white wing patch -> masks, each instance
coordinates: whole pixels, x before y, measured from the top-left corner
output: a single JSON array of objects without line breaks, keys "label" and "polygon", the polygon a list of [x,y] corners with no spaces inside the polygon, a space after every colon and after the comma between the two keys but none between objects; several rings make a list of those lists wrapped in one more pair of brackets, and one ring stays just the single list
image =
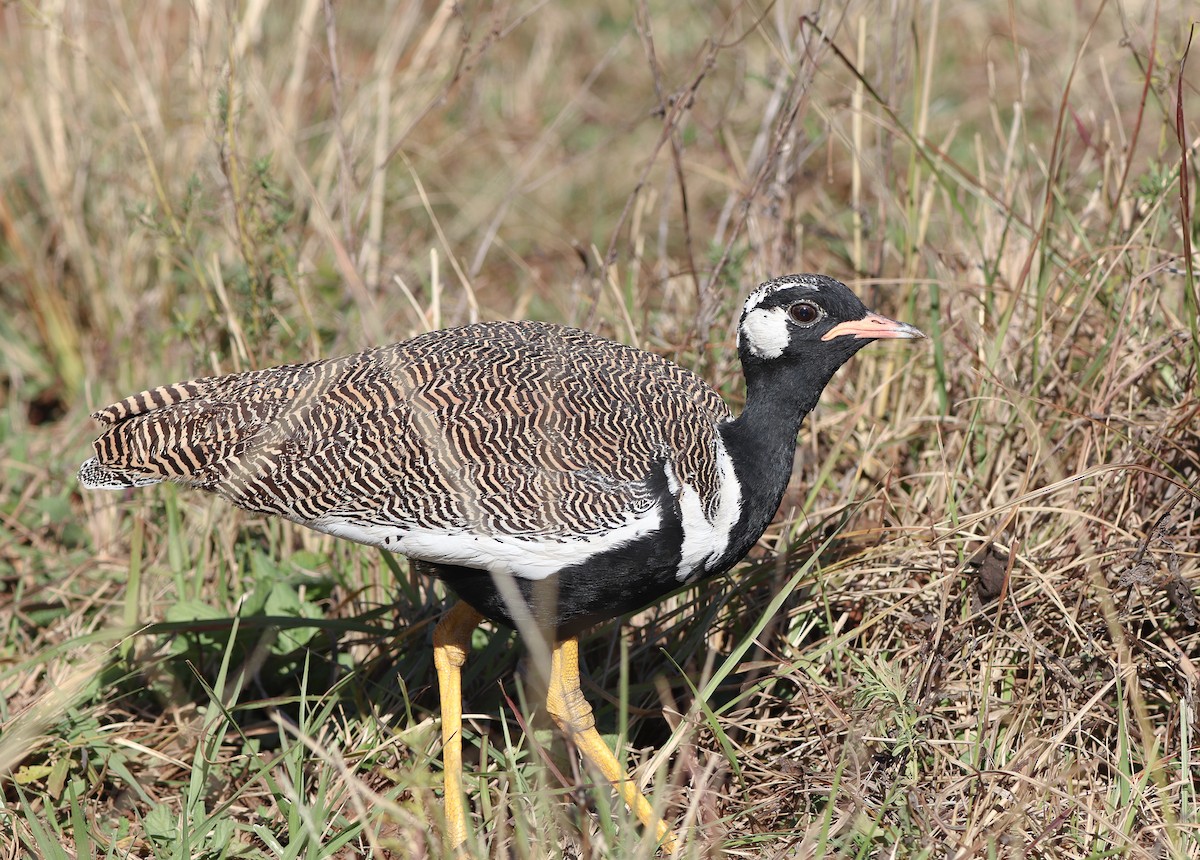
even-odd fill
[{"label": "white wing patch", "polygon": [[709,563],[723,554],[729,545],[731,531],[741,515],[742,502],[740,485],[737,480],[732,460],[718,436],[714,453],[719,466],[720,480],[718,503],[712,521],[705,516],[703,504],[696,489],[679,481],[669,462],[665,466],[668,488],[677,499],[680,507],[683,538],[680,563],[675,577],[682,582],[692,580],[702,574]]},{"label": "white wing patch", "polygon": [[786,309],[781,307],[767,309],[757,308],[748,312],[743,319],[738,334],[739,347],[743,339],[750,352],[761,359],[768,360],[779,358],[790,341],[790,332]]},{"label": "white wing patch", "polygon": [[563,569],[580,563],[597,554],[622,546],[658,529],[662,519],[660,506],[656,505],[640,514],[629,514],[621,525],[597,535],[560,540],[534,535],[478,535],[464,529],[451,531],[413,526],[371,524],[330,514],[302,524],[319,531],[360,543],[375,546],[427,562],[456,565],[485,570],[495,574],[508,574],[531,580],[541,580]]}]

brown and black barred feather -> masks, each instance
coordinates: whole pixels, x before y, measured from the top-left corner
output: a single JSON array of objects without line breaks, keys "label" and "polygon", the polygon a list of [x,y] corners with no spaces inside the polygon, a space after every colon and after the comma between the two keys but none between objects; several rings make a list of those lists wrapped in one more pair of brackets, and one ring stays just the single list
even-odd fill
[{"label": "brown and black barred feather", "polygon": [[87,486],[116,487],[170,480],[211,491],[244,508],[307,522],[330,516],[366,525],[458,529],[489,535],[523,535],[562,539],[601,533],[650,508],[655,501],[645,480],[657,463],[668,462],[681,482],[694,488],[710,518],[719,500],[718,425],[731,417],[723,400],[699,377],[660,357],[571,328],[536,322],[489,322],[435,332],[345,357],[178,383],[137,394],[93,414],[106,427],[80,477]]}]

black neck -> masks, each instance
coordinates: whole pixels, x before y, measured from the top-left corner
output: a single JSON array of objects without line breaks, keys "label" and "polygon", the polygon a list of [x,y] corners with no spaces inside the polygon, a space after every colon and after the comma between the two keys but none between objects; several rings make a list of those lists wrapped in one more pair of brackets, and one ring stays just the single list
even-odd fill
[{"label": "black neck", "polygon": [[[814,387],[812,378],[792,361],[766,363],[746,362],[747,396],[745,408],[739,417],[723,425],[720,430],[741,488],[742,498],[742,514],[732,533],[729,549],[708,572],[715,573],[727,569],[745,554],[759,538],[776,513],[791,476],[798,433],[804,418],[815,406],[827,377]],[[807,377],[808,385],[801,384]]]}]

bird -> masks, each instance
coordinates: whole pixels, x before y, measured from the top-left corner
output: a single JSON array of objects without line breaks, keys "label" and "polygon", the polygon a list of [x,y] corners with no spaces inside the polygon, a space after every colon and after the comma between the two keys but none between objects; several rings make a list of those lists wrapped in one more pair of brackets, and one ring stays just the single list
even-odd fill
[{"label": "bird", "polygon": [[423,561],[458,599],[434,628],[433,645],[442,717],[445,827],[448,844],[462,845],[469,833],[462,783],[461,673],[475,628],[485,619],[518,630],[527,642],[543,634],[549,651],[546,711],[669,853],[677,847],[677,836],[634,783],[597,731],[592,711],[580,689],[578,637],[596,624],[640,609],[687,585],[728,571],[746,555],[772,521],[790,480],[800,426],[837,370],[865,345],[879,339],[925,337],[916,327],[871,312],[847,286],[826,275],[798,274],[771,279],[751,291],[740,312],[736,344],[747,390],[738,416],[700,376],[661,356],[563,325],[531,321],[487,321],[434,331],[351,355],[174,383],[137,393],[92,414],[103,428],[78,476],[83,488],[121,490],[165,481],[214,493],[240,508],[286,518],[312,529]]}]

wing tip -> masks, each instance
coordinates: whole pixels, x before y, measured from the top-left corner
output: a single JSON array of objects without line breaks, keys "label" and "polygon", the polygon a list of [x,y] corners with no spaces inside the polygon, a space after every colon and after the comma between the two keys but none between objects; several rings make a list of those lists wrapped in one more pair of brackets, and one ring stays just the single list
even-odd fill
[{"label": "wing tip", "polygon": [[134,394],[92,413],[91,417],[102,425],[111,426],[131,417],[171,407],[201,395],[205,380],[191,380],[150,389]]}]

